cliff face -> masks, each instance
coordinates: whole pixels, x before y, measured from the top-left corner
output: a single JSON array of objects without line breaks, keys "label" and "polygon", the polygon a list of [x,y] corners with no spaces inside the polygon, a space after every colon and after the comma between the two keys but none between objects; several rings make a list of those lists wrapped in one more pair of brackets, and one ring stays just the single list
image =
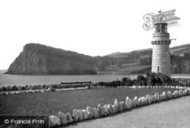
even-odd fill
[{"label": "cliff face", "polygon": [[24,51],[20,53],[20,55],[16,59],[10,66],[7,72],[9,74],[35,74],[39,75],[48,73],[47,69],[47,65],[45,57],[42,55],[38,55],[37,53],[29,51],[25,51],[24,49]]},{"label": "cliff face", "polygon": [[96,74],[96,72],[94,68],[84,61],[83,60],[82,58],[91,59],[91,57],[80,54],[78,54],[74,52],[66,51],[59,49],[54,48],[38,44],[28,44],[24,46],[23,50],[20,54],[10,66],[7,72],[7,74],[19,74],[34,75],[53,74]]}]

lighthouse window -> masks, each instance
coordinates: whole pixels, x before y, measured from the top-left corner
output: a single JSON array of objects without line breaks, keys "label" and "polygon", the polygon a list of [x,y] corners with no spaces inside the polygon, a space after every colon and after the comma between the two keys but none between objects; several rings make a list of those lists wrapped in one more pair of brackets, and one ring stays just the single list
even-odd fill
[{"label": "lighthouse window", "polygon": [[163,25],[162,28],[162,32],[167,32],[167,28],[166,25]]},{"label": "lighthouse window", "polygon": [[156,32],[161,32],[160,25],[156,25]]},{"label": "lighthouse window", "polygon": [[167,32],[167,25],[163,26],[165,27],[164,31]]},{"label": "lighthouse window", "polygon": [[157,32],[161,32],[160,27],[159,25],[157,28]]},{"label": "lighthouse window", "polygon": [[159,65],[157,68],[157,72],[159,72]]}]

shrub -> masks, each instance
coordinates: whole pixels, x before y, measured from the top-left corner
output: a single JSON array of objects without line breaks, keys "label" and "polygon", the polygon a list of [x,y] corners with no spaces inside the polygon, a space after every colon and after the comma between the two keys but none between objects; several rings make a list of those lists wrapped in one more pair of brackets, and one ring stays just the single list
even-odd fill
[{"label": "shrub", "polygon": [[122,85],[127,86],[132,86],[133,85],[133,81],[130,79],[126,77],[123,77],[122,80]]},{"label": "shrub", "polygon": [[146,76],[146,81],[147,83],[145,84],[153,86],[157,85],[170,84],[171,82],[171,78],[163,74],[159,73],[147,73]]},{"label": "shrub", "polygon": [[25,87],[21,87],[21,90],[25,90]]},{"label": "shrub", "polygon": [[15,84],[12,88],[12,91],[17,91],[18,89],[18,88]]},{"label": "shrub", "polygon": [[137,79],[136,80],[136,84],[139,85],[146,85],[146,78],[142,75],[138,75]]}]

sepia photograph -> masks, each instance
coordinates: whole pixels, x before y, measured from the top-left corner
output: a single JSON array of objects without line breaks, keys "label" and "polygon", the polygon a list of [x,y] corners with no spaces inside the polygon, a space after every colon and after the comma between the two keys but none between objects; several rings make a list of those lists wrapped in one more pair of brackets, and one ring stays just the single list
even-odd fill
[{"label": "sepia photograph", "polygon": [[0,3],[0,128],[190,128],[190,39],[188,39],[190,26],[189,5],[187,1],[173,0],[135,0],[131,1],[123,0],[30,0],[1,0]]}]

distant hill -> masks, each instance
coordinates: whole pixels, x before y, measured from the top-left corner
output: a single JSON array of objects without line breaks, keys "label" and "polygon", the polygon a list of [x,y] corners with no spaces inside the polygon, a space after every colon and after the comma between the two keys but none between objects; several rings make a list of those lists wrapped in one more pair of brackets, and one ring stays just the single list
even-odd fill
[{"label": "distant hill", "polygon": [[145,54],[150,52],[153,50],[151,48],[149,49],[136,50],[134,51],[122,53],[120,52],[112,53],[105,56],[109,56],[107,57],[121,58],[126,57],[133,53],[139,53],[137,54],[141,53],[139,54],[144,53],[145,53]]},{"label": "distant hill", "polygon": [[186,45],[175,46],[177,47],[172,47],[170,50],[171,54],[176,55],[183,55],[190,52],[190,44],[184,44]]},{"label": "distant hill", "polygon": [[[123,53],[119,52],[113,53],[106,55],[107,56],[111,57],[120,58],[125,57],[132,53],[142,54],[146,53],[144,54],[148,53],[148,54],[153,51],[152,50],[150,47],[149,49],[145,49],[137,50],[130,52]],[[173,47],[170,48],[170,51],[172,55],[181,55],[187,53],[189,53],[190,51],[190,44],[186,44],[182,45]]]},{"label": "distant hill", "polygon": [[[124,53],[115,53],[107,55],[102,57],[98,56],[94,57],[70,51],[54,48],[39,44],[31,43],[24,46],[23,50],[20,54],[10,66],[6,73],[11,74],[19,74],[38,75],[51,74],[49,75],[58,74],[83,74],[112,73],[123,74],[144,73],[149,72],[151,68],[151,59],[152,49],[135,50],[135,51]],[[190,74],[190,44],[189,44],[179,46],[170,48],[171,54],[171,70],[173,74],[177,73]]]},{"label": "distant hill", "polygon": [[[151,59],[152,49],[144,49],[140,50],[136,50],[131,52],[123,53],[115,53],[107,55],[107,56],[119,59],[125,59],[129,61],[127,63],[117,64],[113,69],[112,67],[112,72],[115,69],[119,69],[116,67],[120,67],[119,71],[128,71],[131,73],[145,73],[150,71],[151,69]],[[184,44],[186,45],[182,45],[170,48],[171,56],[171,72],[175,74],[177,73],[181,73],[188,74],[190,73],[190,44]],[[113,67],[113,66],[114,65],[110,66]],[[109,68],[110,69],[111,71],[111,68]]]}]

